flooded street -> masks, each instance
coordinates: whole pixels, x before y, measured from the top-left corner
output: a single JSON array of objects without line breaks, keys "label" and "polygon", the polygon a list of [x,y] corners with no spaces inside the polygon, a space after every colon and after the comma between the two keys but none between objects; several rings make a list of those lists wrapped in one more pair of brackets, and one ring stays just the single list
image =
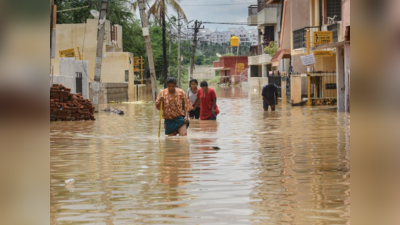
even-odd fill
[{"label": "flooded street", "polygon": [[[337,113],[335,109],[298,107],[279,104],[276,112],[263,112],[260,92],[252,90],[248,92],[238,88],[216,88],[218,99],[217,103],[221,113],[216,121],[191,120],[187,137],[166,138],[161,130],[162,138],[158,139],[159,112],[152,103],[114,104],[108,105],[124,111],[125,115],[102,112],[96,114],[96,121],[54,122],[50,123],[51,224],[333,224],[350,224],[350,114]],[[66,186],[64,181],[68,179],[75,179],[75,184]],[[220,149],[214,150],[217,145]]]}]

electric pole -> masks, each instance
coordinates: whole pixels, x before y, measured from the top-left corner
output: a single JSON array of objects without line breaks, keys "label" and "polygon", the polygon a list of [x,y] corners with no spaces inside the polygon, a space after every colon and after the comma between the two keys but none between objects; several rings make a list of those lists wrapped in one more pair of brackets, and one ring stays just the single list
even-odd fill
[{"label": "electric pole", "polygon": [[172,63],[171,56],[171,48],[172,36],[172,32],[170,32],[169,41],[169,57],[168,72],[168,77],[171,77],[171,61]]},{"label": "electric pole", "polygon": [[152,91],[153,100],[156,100],[157,96],[156,76],[154,64],[150,37],[149,34],[148,20],[145,10],[144,0],[138,0],[140,13],[141,18],[142,22],[142,27],[144,39],[145,39],[146,51],[148,57],[148,61],[150,69],[150,75],[151,79]]},{"label": "electric pole", "polygon": [[203,28],[205,27],[201,28],[201,26],[202,22],[196,20],[193,28],[189,28],[194,30],[194,37],[192,45],[192,55],[190,63],[191,61],[190,74],[190,79],[193,79],[193,75],[194,63],[195,53],[197,45],[197,34],[199,31],[199,29],[205,29]]},{"label": "electric pole", "polygon": [[178,87],[181,88],[181,57],[180,44],[181,36],[180,38],[181,32],[181,26],[180,19],[181,19],[179,15],[178,16]]},{"label": "electric pole", "polygon": [[93,85],[93,92],[94,94],[93,99],[93,103],[96,112],[98,111],[99,103],[99,92],[100,88],[101,72],[101,67],[103,55],[103,46],[105,30],[105,24],[109,0],[102,0],[101,3],[100,10],[98,34],[97,43],[96,55],[95,68],[95,75]]}]

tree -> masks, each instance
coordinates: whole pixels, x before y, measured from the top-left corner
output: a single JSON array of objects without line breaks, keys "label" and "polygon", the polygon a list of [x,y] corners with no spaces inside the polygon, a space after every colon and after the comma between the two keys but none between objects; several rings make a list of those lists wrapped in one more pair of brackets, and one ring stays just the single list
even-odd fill
[{"label": "tree", "polygon": [[[166,83],[168,67],[167,57],[166,50],[167,52],[166,35],[166,23],[167,7],[169,6],[173,8],[178,14],[178,17],[184,19],[187,23],[187,18],[183,10],[179,4],[180,0],[155,0],[155,1],[149,10],[149,16],[152,15],[157,20],[159,24],[162,28],[163,56],[163,82],[165,87],[166,87]],[[133,3],[133,6],[135,10],[137,6],[137,1]]]},{"label": "tree", "polygon": [[274,41],[270,41],[269,45],[266,47],[265,47],[264,51],[265,53],[270,55],[272,57],[276,54],[277,50],[277,43]]},{"label": "tree", "polygon": [[204,57],[203,55],[196,55],[195,60],[195,64],[198,65],[203,65]]}]

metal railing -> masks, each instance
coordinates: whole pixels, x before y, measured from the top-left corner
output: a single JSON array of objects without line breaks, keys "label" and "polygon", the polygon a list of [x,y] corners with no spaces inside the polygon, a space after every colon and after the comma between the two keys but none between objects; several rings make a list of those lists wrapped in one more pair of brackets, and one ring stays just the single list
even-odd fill
[{"label": "metal railing", "polygon": [[[320,31],[320,27],[313,26],[315,27],[306,27],[298,29],[293,31],[293,47],[294,49],[305,48],[307,47],[306,43],[305,43],[307,39],[306,39],[305,35],[306,37],[307,30],[310,30],[310,36],[312,40],[313,33],[316,31]],[[309,46],[312,47],[312,46],[313,45]]]},{"label": "metal railing", "polygon": [[328,31],[332,31],[332,38],[333,40],[331,41],[335,42],[338,42],[338,32],[340,28],[340,24],[339,23],[335,23],[335,24],[328,25],[327,28]]},{"label": "metal railing", "polygon": [[[326,105],[328,100],[329,102],[330,100],[329,105],[334,104],[336,103],[337,95],[337,88],[336,77],[337,75],[335,71],[330,72],[326,71],[327,72],[314,72],[310,74],[311,78],[311,84],[313,84],[314,89],[313,93],[315,93],[310,97],[313,101],[313,105]],[[315,101],[317,100],[322,100],[320,101]]]},{"label": "metal railing", "polygon": [[248,14],[249,18],[251,16],[257,16],[258,10],[258,6],[256,5],[250,5],[248,8]]},{"label": "metal railing", "polygon": [[259,44],[261,45],[253,45],[252,44],[251,49],[249,53],[249,56],[255,56],[264,54],[264,49],[263,44]]},{"label": "metal railing", "polygon": [[264,0],[258,0],[258,12],[262,11],[263,9],[270,8],[276,8],[279,6],[276,4],[266,4],[266,1]]}]

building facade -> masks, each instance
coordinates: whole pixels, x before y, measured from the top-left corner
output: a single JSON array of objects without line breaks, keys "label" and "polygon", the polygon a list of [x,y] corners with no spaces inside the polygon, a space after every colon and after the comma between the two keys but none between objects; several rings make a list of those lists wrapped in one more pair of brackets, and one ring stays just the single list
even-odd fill
[{"label": "building facade", "polygon": [[[249,84],[255,83],[249,81],[253,78],[255,80],[260,80],[259,78],[266,79],[261,83],[268,83],[268,76],[272,71],[276,70],[272,65],[272,56],[266,53],[265,53],[264,49],[272,42],[276,42],[278,39],[278,9],[277,5],[268,5],[265,0],[256,0],[254,5],[250,5],[248,8],[248,19],[247,17],[248,26],[253,26],[257,28],[257,32],[254,32],[253,34],[257,40],[251,47],[249,54],[248,60],[249,68],[248,70]],[[256,88],[263,85],[259,84],[255,86],[250,84],[251,88]]]},{"label": "building facade", "polygon": [[[315,51],[324,51],[324,56],[315,55],[315,64],[311,65],[311,89],[313,102],[324,100],[331,102],[337,101],[338,111],[349,111],[350,57],[350,0],[266,0],[267,5],[274,5],[281,10],[281,18],[279,22],[279,46],[277,54],[272,59],[273,66],[280,70],[285,70],[283,58],[289,58],[290,62],[291,74],[302,77],[302,86],[308,85],[304,81],[307,74],[307,66],[302,65],[301,56],[307,55],[306,35],[309,30],[311,42],[310,52],[315,54]],[[332,43],[322,44],[314,43],[316,35],[314,34],[321,31],[328,31],[332,32]],[[302,96],[296,96],[292,93],[291,99],[296,99],[301,101]]]},{"label": "building facade", "polygon": [[213,69],[220,72],[220,83],[224,83],[235,84],[248,81],[247,73],[248,67],[248,57],[246,56],[221,56],[218,61],[213,62]]},{"label": "building facade", "polygon": [[[85,67],[82,76],[88,77],[89,82],[94,81],[97,43],[98,19],[88,19],[86,24],[57,24],[56,47],[56,54],[54,59],[52,59],[52,64],[54,67],[54,74],[63,76],[60,70],[60,60],[61,58],[59,52],[68,49],[75,49],[77,56],[78,54],[78,47],[80,52],[82,60],[89,62]],[[128,100],[135,100],[136,98],[134,80],[134,58],[133,53],[123,52],[122,31],[122,26],[118,25],[111,25],[110,21],[105,21],[105,37],[104,41],[101,78],[101,82],[106,83],[128,83]]]},{"label": "building facade", "polygon": [[[197,38],[199,42],[206,42],[220,44],[225,43],[229,43],[232,36],[237,36],[239,39],[240,43],[247,43],[256,44],[257,42],[257,29],[250,29],[246,30],[243,26],[238,28],[230,28],[226,31],[219,31],[216,29],[215,31],[211,31],[211,30],[207,28],[199,30],[198,35],[197,33]],[[193,40],[193,30],[183,30],[183,35],[182,40]]]}]

